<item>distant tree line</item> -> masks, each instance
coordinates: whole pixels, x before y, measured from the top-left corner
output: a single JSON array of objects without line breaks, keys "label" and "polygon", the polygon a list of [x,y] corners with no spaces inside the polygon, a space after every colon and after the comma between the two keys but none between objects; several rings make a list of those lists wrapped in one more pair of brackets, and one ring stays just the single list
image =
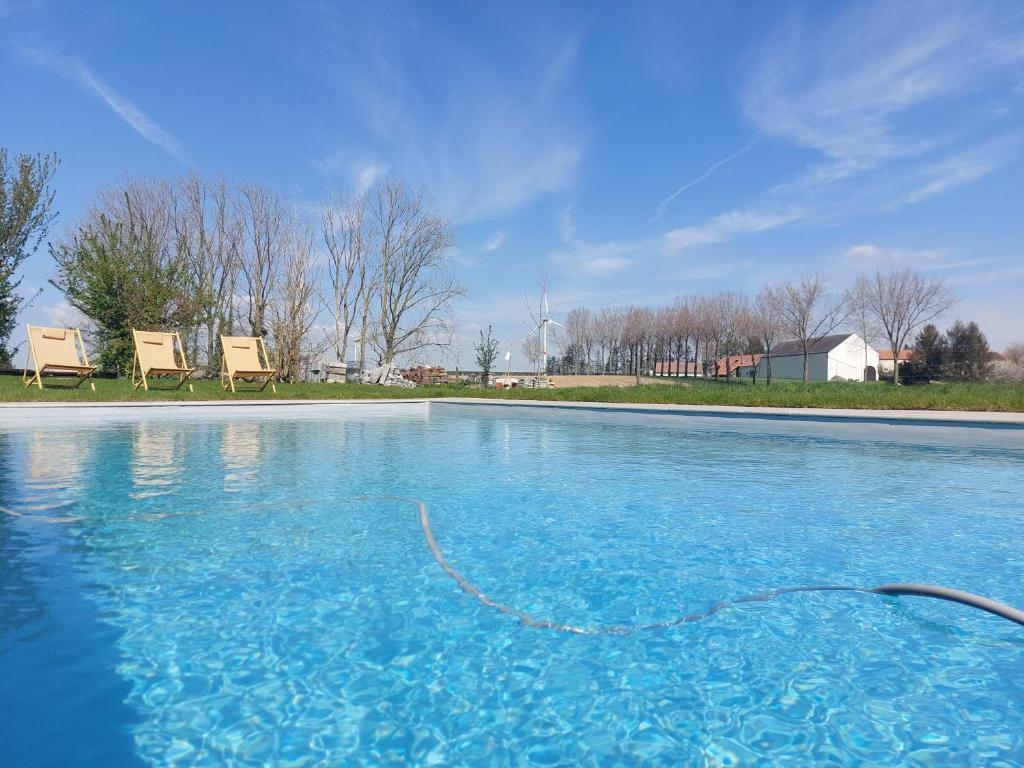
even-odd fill
[{"label": "distant tree line", "polygon": [[[796,341],[803,352],[803,380],[807,382],[810,341],[845,327],[871,342],[881,338],[895,352],[903,348],[912,332],[953,306],[953,299],[940,280],[930,280],[911,270],[897,270],[860,277],[850,289],[841,294],[831,293],[824,278],[814,275],[766,286],[755,298],[733,290],[678,298],[669,306],[589,309],[584,307],[574,309],[565,316],[565,330],[558,337],[561,355],[548,362],[548,367],[572,373],[612,373],[640,376],[659,367],[677,377],[732,375],[732,356],[748,354],[764,354],[767,384],[772,380],[771,354],[781,341]],[[723,358],[725,362],[721,372],[717,362]]]}]

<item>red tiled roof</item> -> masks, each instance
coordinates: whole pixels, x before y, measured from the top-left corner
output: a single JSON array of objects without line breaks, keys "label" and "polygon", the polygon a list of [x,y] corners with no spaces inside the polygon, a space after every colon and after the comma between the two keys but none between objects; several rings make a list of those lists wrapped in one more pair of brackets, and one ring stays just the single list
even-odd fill
[{"label": "red tiled roof", "polygon": [[[762,356],[761,354],[755,354],[753,355],[734,355],[728,357],[728,372],[734,372],[740,368],[747,367],[753,367],[757,365]],[[726,357],[722,357],[718,362],[718,375],[721,376],[727,375]]]},{"label": "red tiled roof", "polygon": [[[886,348],[879,350],[879,360],[893,360],[893,354],[891,349]],[[912,351],[908,349],[903,349],[899,351],[899,358],[900,362],[906,362],[912,359]]]}]

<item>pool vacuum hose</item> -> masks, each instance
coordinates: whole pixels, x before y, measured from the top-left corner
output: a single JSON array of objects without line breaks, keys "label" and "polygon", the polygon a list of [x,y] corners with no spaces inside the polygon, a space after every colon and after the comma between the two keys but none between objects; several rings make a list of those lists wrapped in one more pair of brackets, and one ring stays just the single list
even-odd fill
[{"label": "pool vacuum hose", "polygon": [[[448,563],[432,532],[425,502],[416,499],[388,496],[368,496],[351,499],[358,502],[395,501],[417,506],[423,536],[435,560],[445,573],[454,580],[461,590],[474,597],[483,605],[518,620],[524,626],[581,635],[624,635],[646,630],[663,629],[707,619],[724,609],[744,603],[765,602],[788,593],[837,591],[879,594],[889,596],[914,596],[935,598],[957,603],[984,611],[1024,627],[1024,611],[979,595],[943,586],[915,583],[888,583],[872,588],[832,585],[786,587],[718,602],[703,611],[662,622],[632,625],[613,625],[601,627],[584,627],[535,618],[525,612],[492,599]],[[50,523],[81,523],[82,517],[53,517],[30,515],[0,507],[0,512],[21,518]],[[171,514],[143,517],[148,521],[175,514]]]},{"label": "pool vacuum hose", "polygon": [[[473,596],[486,606],[517,619],[525,626],[583,635],[623,635],[645,630],[660,629],[707,619],[721,610],[741,603],[764,602],[788,593],[820,591],[841,591],[869,593],[891,596],[916,596],[936,598],[962,604],[1001,617],[1024,627],[1024,611],[979,595],[947,587],[916,583],[887,583],[874,588],[866,588],[832,585],[788,587],[718,602],[704,611],[663,622],[637,625],[617,625],[602,627],[583,627],[535,618],[518,609],[493,600],[448,563],[432,532],[425,503],[419,500],[397,497],[385,497],[390,500],[414,504],[418,508],[419,520],[426,543],[439,566],[453,579],[464,592]],[[359,500],[372,501],[367,497]]]}]

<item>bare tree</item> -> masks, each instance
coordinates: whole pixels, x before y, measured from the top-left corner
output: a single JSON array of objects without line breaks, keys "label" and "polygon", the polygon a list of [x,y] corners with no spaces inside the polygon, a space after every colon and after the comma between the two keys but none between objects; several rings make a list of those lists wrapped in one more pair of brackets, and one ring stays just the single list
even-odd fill
[{"label": "bare tree", "polygon": [[577,375],[588,372],[593,341],[593,319],[589,310],[585,308],[575,308],[566,314],[565,318],[564,343],[573,363],[573,373]]},{"label": "bare tree", "polygon": [[725,359],[725,376],[728,380],[732,375],[731,356],[742,350],[744,335],[742,325],[749,308],[749,302],[745,295],[732,291],[721,291],[712,298],[710,305],[712,316],[711,333],[716,345],[716,378],[718,374],[718,355]]},{"label": "bare tree", "polygon": [[528,361],[535,371],[540,371],[544,354],[541,341],[539,337],[536,333],[532,332],[521,341],[521,350]]},{"label": "bare tree", "polygon": [[772,360],[771,353],[782,332],[782,324],[781,317],[770,287],[766,287],[757,298],[751,314],[751,322],[761,341],[764,348],[764,356],[766,363],[766,386],[770,386],[772,377]]},{"label": "bare tree", "polygon": [[1024,342],[1016,342],[1006,347],[1003,354],[1004,358],[1011,364],[1018,367],[1024,367]]},{"label": "bare tree", "polygon": [[206,181],[192,173],[177,182],[176,193],[175,231],[178,248],[188,263],[196,304],[196,322],[191,334],[191,346],[197,352],[205,345],[205,360],[208,370],[216,370],[219,365],[220,352],[219,335],[233,333],[235,293],[238,274],[242,229],[230,189],[222,177]]},{"label": "bare tree", "polygon": [[655,322],[655,315],[648,307],[634,307],[627,308],[624,314],[622,330],[622,342],[625,349],[629,354],[631,362],[630,366],[635,376],[635,382],[639,386],[643,374],[645,355],[649,350],[651,340],[654,334]]},{"label": "bare tree", "polygon": [[675,355],[680,374],[685,377],[687,373],[691,336],[693,335],[694,321],[690,299],[677,298],[671,309],[672,335],[674,339],[676,353]]},{"label": "bare tree", "polygon": [[873,277],[863,276],[859,277],[850,292],[863,307],[865,314],[872,316],[876,319],[887,340],[894,359],[894,384],[899,385],[898,365],[899,354],[914,331],[928,323],[955,305],[955,298],[949,293],[941,279],[930,280],[911,269],[893,270],[886,274],[876,271]]},{"label": "bare tree", "polygon": [[308,360],[321,352],[323,348],[308,348],[310,334],[320,309],[319,275],[313,263],[312,252],[313,234],[293,216],[287,223],[280,244],[281,273],[278,288],[269,305],[269,316],[273,343],[272,347],[279,378],[291,382],[299,380]]},{"label": "bare tree", "polygon": [[[846,291],[846,301],[849,312],[849,324],[861,338],[864,343],[864,358],[863,367],[865,380],[867,380],[868,356],[869,345],[874,343],[883,333],[876,316],[872,309],[872,304],[869,293],[859,282]],[[898,368],[898,358],[896,364]]]},{"label": "bare tree", "polygon": [[827,283],[821,276],[807,275],[798,282],[789,281],[767,289],[767,295],[778,313],[782,330],[800,343],[803,357],[803,382],[807,383],[809,379],[809,348],[811,341],[827,335],[845,321],[848,313],[844,296],[832,296],[827,293]]},{"label": "bare tree", "polygon": [[328,274],[333,294],[332,314],[335,322],[334,347],[337,361],[345,361],[350,337],[361,310],[362,320],[360,335],[360,348],[365,347],[365,335],[369,321],[371,282],[373,278],[372,251],[374,244],[374,235],[367,216],[367,202],[364,195],[344,199],[333,199],[321,215],[320,229],[328,254]]},{"label": "bare tree", "polygon": [[620,344],[622,328],[622,316],[620,311],[614,308],[605,307],[600,310],[595,321],[595,329],[602,373],[613,373],[618,370],[617,363],[612,360]]},{"label": "bare tree", "polygon": [[267,320],[268,309],[273,297],[280,270],[280,260],[286,234],[286,225],[290,216],[288,207],[277,193],[267,187],[255,185],[242,186],[238,206],[238,214],[244,226],[244,244],[239,263],[248,294],[247,309],[250,331],[253,336],[263,337],[268,334]]},{"label": "bare tree", "polygon": [[[699,357],[703,377],[707,377],[709,360],[717,359],[716,350],[711,349],[715,339],[716,327],[715,321],[716,310],[710,296],[698,296],[694,303],[694,321],[695,333],[694,364],[696,369]],[[717,366],[715,366],[715,373],[717,376]]]},{"label": "bare tree", "polygon": [[431,209],[421,192],[410,192],[402,182],[391,180],[378,185],[370,207],[370,215],[378,236],[377,344],[383,363],[390,363],[399,355],[433,346],[446,346],[449,314],[454,303],[465,294],[465,290],[448,272],[451,251],[454,241],[451,223]]}]

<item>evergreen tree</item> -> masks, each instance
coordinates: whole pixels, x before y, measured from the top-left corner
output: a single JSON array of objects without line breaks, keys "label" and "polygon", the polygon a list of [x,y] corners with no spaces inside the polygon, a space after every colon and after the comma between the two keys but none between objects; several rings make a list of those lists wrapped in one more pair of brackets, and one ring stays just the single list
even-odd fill
[{"label": "evergreen tree", "polygon": [[493,336],[492,326],[488,325],[486,337],[482,329],[480,332],[480,341],[474,348],[476,355],[476,362],[482,373],[481,380],[484,387],[488,385],[490,374],[494,364],[497,358],[500,344],[499,340]]},{"label": "evergreen tree", "polygon": [[917,335],[913,349],[911,363],[911,370],[907,372],[911,378],[931,379],[938,378],[943,374],[946,362],[947,340],[934,324],[927,324]]},{"label": "evergreen tree", "polygon": [[950,379],[964,381],[981,381],[987,377],[991,369],[990,352],[985,335],[975,322],[964,323],[958,320],[946,333],[948,347],[946,357],[946,373]]}]

